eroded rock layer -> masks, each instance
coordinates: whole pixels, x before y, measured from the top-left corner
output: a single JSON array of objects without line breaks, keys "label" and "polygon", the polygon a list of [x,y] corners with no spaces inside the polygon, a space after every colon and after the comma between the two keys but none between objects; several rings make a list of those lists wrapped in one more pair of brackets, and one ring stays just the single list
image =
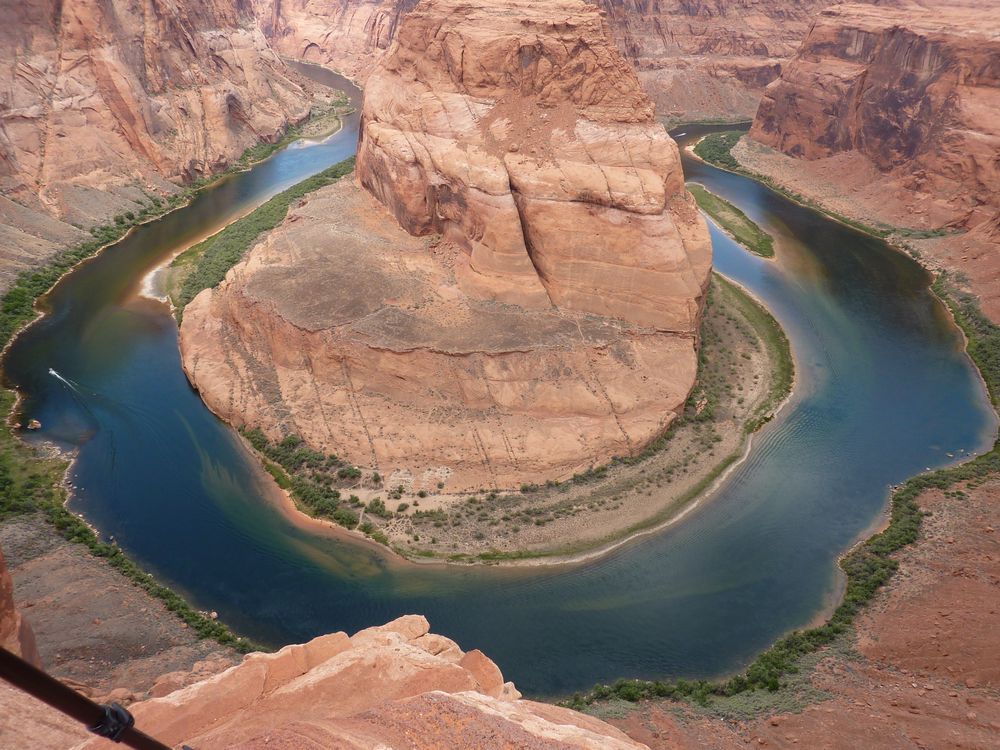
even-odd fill
[{"label": "eroded rock layer", "polygon": [[[288,646],[275,654],[250,654],[241,664],[221,674],[165,696],[131,706],[137,725],[171,747],[185,742],[202,750],[229,750],[257,748],[292,750],[399,748],[409,750],[460,748],[547,750],[641,750],[646,747],[629,739],[625,734],[599,720],[573,711],[522,699],[512,683],[505,683],[498,667],[480,651],[463,652],[453,640],[431,633],[425,617],[411,615],[348,637],[344,632],[321,636],[305,644]],[[95,739],[80,748],[104,748],[106,741]]]},{"label": "eroded rock layer", "polygon": [[80,230],[135,208],[151,196],[178,189],[167,181],[200,176],[224,166],[259,139],[277,138],[289,121],[306,116],[311,102],[263,37],[247,6],[217,1],[132,3],[121,0],[34,0],[3,4],[4,21],[0,26],[0,240],[0,285],[25,266],[34,264],[59,248],[89,236]]},{"label": "eroded rock layer", "polygon": [[[752,116],[763,87],[777,77],[783,60],[793,54],[816,12],[830,4],[827,0],[799,0],[793,3],[753,0],[736,3],[729,0],[593,0],[594,4],[606,11],[609,25],[620,50],[634,66],[661,113],[689,118]],[[403,14],[416,6],[416,0],[254,0],[262,27],[276,49],[287,55],[330,65],[364,81],[388,50]]]},{"label": "eroded rock layer", "polygon": [[313,446],[379,470],[386,478],[414,476],[431,486],[445,480],[448,490],[493,486],[508,487],[572,473],[611,456],[633,453],[667,427],[692,386],[696,372],[695,339],[628,324],[619,320],[552,308],[532,309],[466,296],[458,283],[469,258],[455,245],[412,237],[399,228],[376,200],[347,179],[314,194],[238,264],[217,289],[203,292],[185,310],[181,332],[182,359],[189,377],[211,409],[234,423],[263,427],[274,440],[295,432]]},{"label": "eroded rock layer", "polygon": [[[817,11],[831,4],[828,0],[798,0],[789,3],[770,0],[591,0],[607,13],[608,24],[621,51],[637,70],[642,83],[662,114],[693,119],[711,117],[752,117],[763,87],[778,77],[782,62],[793,54]],[[388,50],[402,15],[414,6],[417,0],[254,0],[263,29],[274,46],[284,54],[326,64],[364,80]]]},{"label": "eroded rock layer", "polygon": [[959,234],[921,247],[950,267],[963,270],[996,316],[1000,294],[1000,29],[1000,2],[984,0],[976,3],[939,4],[929,8],[844,5],[822,12],[795,58],[785,68],[780,79],[768,87],[750,134],[752,140],[800,161],[801,167],[791,170],[750,151],[751,166],[827,202],[825,192],[833,197],[835,210],[904,228]]},{"label": "eroded rock layer", "polygon": [[368,81],[359,142],[357,174],[361,184],[386,205],[405,229],[416,235],[441,234],[463,247],[471,255],[467,274],[459,279],[466,293],[533,308],[558,307],[620,318],[630,322],[693,335],[711,260],[706,230],[684,185],[677,148],[653,115],[653,108],[628,64],[611,44],[603,18],[596,9],[577,0],[555,0],[545,3],[515,0],[497,4],[439,0],[419,4],[406,18],[383,65]]}]

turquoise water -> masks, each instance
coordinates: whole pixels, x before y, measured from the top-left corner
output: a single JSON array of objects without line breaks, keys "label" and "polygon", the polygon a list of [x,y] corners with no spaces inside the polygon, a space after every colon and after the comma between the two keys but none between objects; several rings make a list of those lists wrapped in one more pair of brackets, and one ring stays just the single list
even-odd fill
[{"label": "turquoise water", "polygon": [[[277,646],[338,629],[353,631],[412,611],[428,615],[434,630],[488,653],[527,694],[556,695],[619,677],[713,676],[737,669],[786,630],[808,624],[827,604],[837,585],[835,559],[880,515],[890,484],[986,446],[996,425],[982,387],[942,306],[928,292],[929,277],[913,262],[876,241],[789,202],[746,179],[686,160],[685,172],[740,207],[778,237],[776,263],[756,259],[713,230],[716,268],[761,297],[789,332],[800,376],[793,401],[755,440],[752,451],[716,495],[681,524],[586,565],[543,569],[447,568],[400,563],[368,547],[309,532],[290,523],[267,501],[270,480],[190,388],[179,366],[176,327],[164,304],[137,296],[140,278],[186,244],[284,188],[352,154],[358,121],[353,116],[341,133],[321,143],[297,143],[249,171],[207,190],[188,207],[140,229],[64,279],[44,302],[48,315],[19,338],[4,361],[4,376],[24,394],[22,419],[39,418],[44,428],[26,438],[51,440],[79,451],[70,478],[79,487],[71,505],[158,577],[248,636]],[[705,129],[687,129],[687,141]]]}]

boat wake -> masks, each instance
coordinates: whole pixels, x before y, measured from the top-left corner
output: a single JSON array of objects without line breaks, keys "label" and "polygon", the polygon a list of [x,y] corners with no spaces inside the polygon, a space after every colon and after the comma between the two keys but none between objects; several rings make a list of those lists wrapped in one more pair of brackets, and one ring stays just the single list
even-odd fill
[{"label": "boat wake", "polygon": [[68,387],[75,392],[80,393],[80,386],[71,380],[63,376],[54,369],[55,368],[48,368],[48,373],[63,383]]}]

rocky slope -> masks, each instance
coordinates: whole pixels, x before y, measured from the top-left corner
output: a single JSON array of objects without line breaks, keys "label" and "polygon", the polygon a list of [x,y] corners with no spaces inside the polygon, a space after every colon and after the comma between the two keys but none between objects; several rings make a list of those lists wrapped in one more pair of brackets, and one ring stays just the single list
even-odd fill
[{"label": "rocky slope", "polygon": [[417,4],[417,0],[253,0],[253,5],[262,31],[276,50],[286,56],[328,66],[347,76],[360,81],[365,80],[390,47],[402,16]]},{"label": "rocky slope", "polygon": [[[753,116],[763,87],[777,77],[783,60],[792,55],[816,13],[831,3],[826,0],[798,0],[789,3],[770,0],[592,0],[607,13],[608,23],[620,50],[638,71],[641,80],[662,114],[689,118]],[[284,54],[326,64],[364,80],[385,53],[398,27],[401,15],[415,6],[417,0],[254,0],[263,29],[274,46]]]},{"label": "rocky slope", "polygon": [[706,227],[684,187],[676,147],[655,120],[633,74],[611,45],[596,9],[574,0],[539,5],[523,0],[501,6],[429,0],[408,15],[383,70],[369,80],[359,149],[358,180],[393,211],[404,232],[372,197],[346,181],[314,194],[232,270],[218,290],[204,292],[186,308],[180,338],[185,369],[212,409],[238,424],[261,425],[274,439],[293,431],[315,447],[379,471],[392,485],[413,479],[430,490],[443,481],[450,490],[512,486],[562,476],[641,448],[669,425],[695,381],[698,321],[711,261]]},{"label": "rocky slope", "polygon": [[[349,638],[344,632],[321,636],[306,644],[289,646],[274,654],[253,654],[228,671],[165,696],[132,706],[138,726],[170,746],[184,742],[201,750],[266,748],[295,750],[395,748],[410,750],[446,748],[529,748],[533,750],[640,750],[644,747],[603,722],[569,710],[524,700],[511,683],[505,683],[498,667],[479,651],[463,652],[452,640],[430,633],[426,619],[408,615],[386,625],[362,631]],[[97,750],[107,745],[100,739],[78,746]]]},{"label": "rocky slope", "polygon": [[[846,5],[824,11],[779,80],[768,87],[749,135],[753,142],[734,152],[751,168],[768,174],[846,214],[909,229],[906,236],[939,230],[958,235],[922,244],[921,249],[938,261],[967,275],[992,316],[1000,315],[1000,115],[1000,3],[988,0],[972,5],[957,4],[924,9]],[[777,154],[755,147],[754,143],[773,149]]]},{"label": "rocky slope", "polygon": [[290,121],[307,115],[311,100],[266,43],[246,5],[218,1],[133,3],[122,0],[31,0],[25,3],[3,3],[4,22],[0,27],[0,257],[3,285],[24,266],[39,262],[59,247],[87,237],[81,229],[136,209],[154,195],[177,190],[169,181],[203,176],[223,166],[260,139],[274,139]]},{"label": "rocky slope", "polygon": [[818,11],[833,3],[829,0],[800,0],[777,2],[770,0],[592,0],[605,10],[619,46],[638,71],[643,85],[653,98],[661,114],[683,119],[752,117],[763,89],[777,77],[784,61],[794,53]]}]

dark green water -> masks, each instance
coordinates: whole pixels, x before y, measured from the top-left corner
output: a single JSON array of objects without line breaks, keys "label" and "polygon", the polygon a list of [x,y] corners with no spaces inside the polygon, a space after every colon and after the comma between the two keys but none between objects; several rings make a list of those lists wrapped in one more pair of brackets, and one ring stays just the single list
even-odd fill
[{"label": "dark green water", "polygon": [[140,278],[179,247],[267,196],[348,156],[354,149],[358,122],[353,118],[343,132],[323,144],[299,144],[203,193],[191,206],[137,231],[63,280],[46,301],[47,316],[18,339],[4,363],[6,379],[24,393],[23,418],[39,418],[44,428],[30,439],[48,439],[79,451],[70,476],[79,489],[71,504],[151,572],[253,639],[278,645],[334,630],[353,631],[412,611],[427,614],[435,631],[487,652],[528,694],[554,695],[622,676],[711,676],[737,669],[785,631],[805,625],[823,609],[836,589],[835,558],[875,520],[886,503],[887,485],[985,446],[992,438],[995,419],[944,309],[927,291],[928,278],[914,263],[875,241],[790,203],[751,181],[694,163],[684,164],[688,174],[723,195],[778,236],[777,264],[754,258],[715,232],[716,268],[756,292],[786,326],[798,359],[799,381],[793,402],[757,437],[751,454],[714,498],[677,527],[638,542],[592,564],[554,569],[516,570],[422,567],[395,562],[365,547],[306,532],[291,524],[266,501],[268,479],[227,429],[207,411],[185,380],[178,361],[176,328],[164,305],[136,296]]}]

